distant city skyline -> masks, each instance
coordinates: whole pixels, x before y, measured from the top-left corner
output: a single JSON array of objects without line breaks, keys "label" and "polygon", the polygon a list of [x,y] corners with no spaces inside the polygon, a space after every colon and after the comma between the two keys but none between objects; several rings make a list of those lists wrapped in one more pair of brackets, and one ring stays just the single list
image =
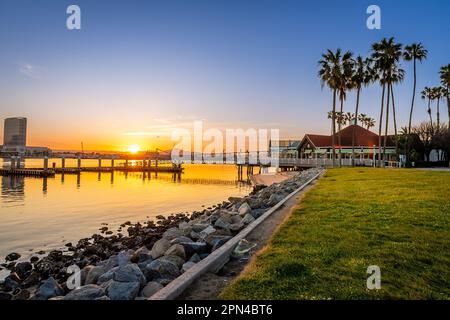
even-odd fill
[{"label": "distant city skyline", "polygon": [[[327,88],[322,89],[317,75],[318,61],[325,50],[340,48],[367,56],[372,43],[391,36],[404,45],[420,41],[429,51],[428,59],[419,65],[414,123],[427,120],[426,105],[418,93],[426,86],[439,85],[439,68],[449,63],[450,43],[444,35],[450,30],[450,1],[379,1],[351,0],[343,2],[331,1],[208,1],[204,0],[136,1],[48,1],[2,0],[0,4],[0,39],[2,43],[0,54],[0,119],[21,116],[29,119],[28,144],[46,146],[58,150],[79,150],[83,140],[85,150],[124,151],[133,145],[145,150],[171,148],[170,133],[175,128],[190,128],[195,120],[203,120],[207,127],[224,128],[280,128],[280,138],[301,139],[305,133],[330,134],[330,124],[326,114],[331,108],[331,94]],[[398,126],[407,126],[412,89],[412,63],[401,62],[407,73],[404,83],[395,88]],[[378,120],[381,89],[373,84],[362,92],[360,111]],[[82,14],[82,29],[70,31],[66,28],[66,7],[71,4],[79,4]],[[382,13],[382,30],[369,30],[366,26],[366,8],[373,3],[379,5]],[[350,92],[344,110],[354,112],[355,93]],[[446,104],[441,103],[441,122],[447,122]]]}]

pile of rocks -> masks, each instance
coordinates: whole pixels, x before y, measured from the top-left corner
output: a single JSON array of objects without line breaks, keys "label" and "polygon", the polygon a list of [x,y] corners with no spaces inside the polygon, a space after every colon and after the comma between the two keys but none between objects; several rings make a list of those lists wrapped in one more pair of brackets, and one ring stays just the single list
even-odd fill
[{"label": "pile of rocks", "polygon": [[[12,271],[0,286],[0,299],[103,300],[109,299],[116,300],[146,299],[224,244],[265,212],[318,173],[318,168],[300,172],[289,179],[277,184],[252,192],[249,196],[242,198],[232,197],[222,203],[202,211],[197,211],[188,216],[184,214],[173,215],[166,218],[159,216],[157,222],[148,221],[144,225],[125,222],[119,230],[127,228],[128,236],[124,236],[120,233],[106,236],[94,234],[91,238],[81,239],[75,247],[69,242],[66,251],[53,251],[41,259],[35,257],[28,262],[13,262],[21,257],[17,254],[9,254],[3,266]],[[80,288],[69,290],[66,283],[70,275],[67,271],[71,265],[77,265],[80,269]],[[101,230],[106,233],[104,226]]]}]

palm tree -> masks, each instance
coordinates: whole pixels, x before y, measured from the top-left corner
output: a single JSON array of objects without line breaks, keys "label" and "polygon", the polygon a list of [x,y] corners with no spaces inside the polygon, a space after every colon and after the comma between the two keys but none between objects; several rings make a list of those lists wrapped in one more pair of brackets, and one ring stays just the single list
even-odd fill
[{"label": "palm tree", "polygon": [[416,88],[416,83],[417,79],[416,72],[416,61],[422,62],[422,61],[427,59],[428,52],[421,43],[413,43],[413,44],[406,46],[403,55],[404,60],[409,61],[413,61],[413,92],[410,112],[409,119],[408,134],[411,134],[412,118],[413,111],[414,107]]},{"label": "palm tree", "polygon": [[432,119],[431,101],[432,101],[434,97],[434,93],[432,88],[426,87],[425,87],[423,91],[421,93],[421,98],[428,101],[427,113],[429,114],[431,128],[434,132],[433,120]]},{"label": "palm tree", "polygon": [[397,126],[396,115],[395,102],[393,84],[397,84],[402,82],[404,80],[404,76],[405,72],[403,69],[397,68],[393,71],[392,76],[392,81],[390,85],[391,96],[392,102],[393,113],[394,129],[396,139],[397,137]]},{"label": "palm tree", "polygon": [[440,76],[441,82],[443,89],[443,95],[447,100],[448,115],[449,119],[449,123],[448,127],[450,128],[450,64],[447,65],[440,68]]},{"label": "palm tree", "polygon": [[392,37],[388,39],[384,38],[378,43],[374,43],[372,46],[372,58],[374,61],[374,65],[377,72],[377,77],[382,87],[382,95],[380,112],[379,135],[379,161],[381,157],[381,142],[382,124],[384,108],[384,102],[385,92],[387,88],[386,103],[386,119],[383,152],[383,167],[386,156],[386,148],[387,136],[389,125],[389,110],[391,91],[391,84],[393,83],[394,79],[395,70],[398,70],[398,66],[402,53],[402,45],[394,42],[394,38]]},{"label": "palm tree", "polygon": [[344,103],[346,96],[347,91],[352,89],[352,83],[351,79],[353,72],[353,61],[351,52],[347,51],[342,57],[341,68],[341,77],[338,88],[340,104],[340,115],[341,117],[338,122],[338,133],[339,155],[339,167],[343,166],[342,165],[342,156],[341,151],[342,153],[341,142],[341,132],[342,126],[346,124],[344,111],[343,110]]},{"label": "palm tree", "polygon": [[357,94],[356,99],[356,104],[354,118],[354,126],[352,130],[352,166],[354,163],[355,153],[356,127],[358,119],[359,106],[361,87],[369,85],[373,78],[373,70],[371,69],[371,65],[372,61],[368,58],[364,59],[362,56],[358,56],[354,61],[354,71],[351,79],[352,85],[356,90]]},{"label": "palm tree", "polygon": [[437,102],[437,115],[436,113],[437,119],[436,117],[437,125],[437,131],[441,130],[440,129],[440,101],[442,98],[444,94],[444,91],[442,87],[434,87],[433,89],[432,87],[433,96],[433,100],[436,100]]},{"label": "palm tree", "polygon": [[318,75],[321,81],[322,88],[325,84],[332,90],[333,94],[332,122],[332,158],[333,168],[335,165],[336,154],[335,147],[336,123],[336,98],[339,89],[340,97],[341,99],[342,94],[341,90],[344,71],[344,65],[343,61],[347,61],[351,57],[351,53],[347,52],[342,55],[342,50],[338,48],[334,53],[332,50],[327,50],[327,52],[322,55],[322,58],[319,62],[320,69]]},{"label": "palm tree", "polygon": [[360,114],[358,117],[358,119],[363,125],[364,126],[369,130],[370,128],[375,126],[375,120],[373,118],[369,117],[365,114]]}]

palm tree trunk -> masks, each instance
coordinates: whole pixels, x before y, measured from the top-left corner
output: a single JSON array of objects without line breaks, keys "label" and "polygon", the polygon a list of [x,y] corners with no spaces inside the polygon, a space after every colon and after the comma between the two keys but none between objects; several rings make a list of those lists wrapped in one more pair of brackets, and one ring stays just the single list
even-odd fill
[{"label": "palm tree trunk", "polygon": [[381,140],[382,128],[382,124],[384,108],[384,104],[385,88],[385,84],[383,84],[382,91],[381,109],[380,114],[379,129],[378,154],[378,160],[381,167],[381,161],[380,163],[381,157]]},{"label": "palm tree trunk", "polygon": [[437,129],[439,132],[440,128],[440,98],[437,98]]},{"label": "palm tree trunk", "polygon": [[343,107],[343,99],[344,98],[340,97],[340,118],[338,122],[338,135],[339,153],[338,155],[339,159],[339,167],[342,167],[342,163],[341,144],[341,129],[342,125]]},{"label": "palm tree trunk", "polygon": [[393,115],[394,127],[395,136],[397,139],[397,129],[396,112],[395,106],[394,93],[393,86],[391,83],[391,95],[393,111]]},{"label": "palm tree trunk", "polygon": [[411,133],[412,121],[412,117],[414,105],[416,88],[416,60],[414,57],[413,62],[414,77],[413,84],[413,90],[412,101],[411,106],[409,119],[408,134],[409,136]]},{"label": "palm tree trunk", "polygon": [[433,120],[432,119],[431,108],[430,104],[431,106],[431,100],[429,97],[428,102],[428,112],[430,120],[430,121],[432,132],[434,132]]},{"label": "palm tree trunk", "polygon": [[334,89],[333,92],[333,102],[332,121],[332,167],[335,167],[336,152],[335,149],[335,143],[336,125],[335,127],[336,121],[336,89]]},{"label": "palm tree trunk", "polygon": [[359,103],[360,93],[361,87],[359,86],[357,90],[356,106],[355,113],[354,126],[352,132],[352,166],[354,166],[355,150],[355,141],[356,137],[355,136],[357,121],[358,117]]},{"label": "palm tree trunk", "polygon": [[385,130],[383,146],[383,166],[385,165],[386,157],[386,152],[387,140],[389,124],[389,117],[390,97],[390,92],[391,84],[389,83],[388,82],[387,91],[386,113],[386,117]]}]

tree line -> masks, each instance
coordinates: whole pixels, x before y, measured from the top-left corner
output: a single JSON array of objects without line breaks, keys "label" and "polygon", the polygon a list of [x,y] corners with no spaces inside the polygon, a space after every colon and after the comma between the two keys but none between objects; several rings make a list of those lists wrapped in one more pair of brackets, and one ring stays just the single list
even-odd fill
[{"label": "tree line", "polygon": [[[450,120],[450,64],[442,67],[439,72],[441,85],[436,87],[425,87],[421,93],[421,97],[427,101],[427,111],[429,115],[429,125],[418,126],[413,128],[412,123],[417,87],[417,62],[421,62],[427,59],[428,51],[420,42],[404,46],[391,37],[372,44],[369,57],[359,55],[355,57],[351,51],[343,51],[339,48],[334,51],[329,49],[324,53],[319,61],[319,70],[318,74],[322,87],[326,86],[332,90],[332,110],[327,114],[332,124],[332,151],[333,167],[336,163],[336,125],[338,130],[337,135],[339,147],[341,143],[340,131],[343,125],[350,123],[357,125],[359,120],[367,129],[375,125],[375,120],[359,113],[360,96],[364,88],[374,83],[381,87],[380,112],[378,123],[378,154],[379,166],[384,166],[386,158],[386,147],[391,111],[394,128],[394,140],[397,146],[397,152],[401,151],[407,158],[407,163],[411,163],[415,138],[422,136],[418,131],[423,132],[423,126],[428,127],[427,142],[432,140],[428,135],[437,136],[433,139],[441,141],[433,146],[438,146],[448,154],[446,147],[441,145],[447,141],[442,137],[448,134],[449,126],[443,125],[440,120],[440,101],[446,99],[449,118]],[[405,80],[406,72],[400,65],[402,60],[411,62],[413,66],[413,86],[408,126],[398,131],[394,87]],[[344,105],[347,95],[351,90],[356,92],[355,113],[344,112]],[[355,127],[353,127],[352,140],[352,162],[355,157]],[[437,105],[436,121],[434,124],[431,106],[435,101]],[[339,167],[342,163],[340,147],[338,153]],[[403,148],[399,148],[400,141]],[[339,110],[336,109],[339,101]]]}]

